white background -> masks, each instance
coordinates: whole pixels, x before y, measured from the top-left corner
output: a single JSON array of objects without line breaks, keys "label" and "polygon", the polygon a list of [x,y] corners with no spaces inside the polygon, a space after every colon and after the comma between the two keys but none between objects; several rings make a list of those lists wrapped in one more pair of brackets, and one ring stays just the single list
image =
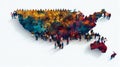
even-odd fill
[{"label": "white background", "polygon": [[[120,40],[120,29],[120,19],[119,21],[120,15],[119,16],[120,9],[119,4],[120,1],[116,0],[1,0],[0,5],[0,51],[0,67],[120,67]],[[64,49],[62,50],[55,50],[54,47],[54,43],[47,42],[42,40],[37,41],[36,42],[34,37],[32,37],[30,33],[23,29],[21,25],[19,24],[17,20],[12,20],[10,14],[10,12],[12,12],[17,9],[57,9],[60,8],[64,8],[73,10],[75,9],[79,10],[85,14],[86,15],[87,15],[94,13],[92,12],[99,11],[104,8],[105,9],[112,14],[112,16],[110,20],[102,20],[97,22],[97,26],[94,29],[95,32],[98,32],[105,37],[107,37],[108,41],[106,43],[108,49],[106,53],[102,53],[97,50],[90,51],[89,44],[94,41],[88,42],[87,43],[84,39],[81,41],[71,41],[69,45],[64,47]],[[118,54],[117,55],[113,60],[110,60],[110,56],[112,53],[112,51],[114,51]]]}]

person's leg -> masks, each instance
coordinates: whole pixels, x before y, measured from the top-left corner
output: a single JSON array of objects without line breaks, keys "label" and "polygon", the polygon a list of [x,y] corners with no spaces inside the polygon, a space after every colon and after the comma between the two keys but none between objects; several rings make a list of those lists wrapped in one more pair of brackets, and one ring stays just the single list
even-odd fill
[{"label": "person's leg", "polygon": [[55,50],[57,48],[57,44],[55,42]]},{"label": "person's leg", "polygon": [[35,36],[36,40],[38,40],[38,36]]},{"label": "person's leg", "polygon": [[62,42],[61,47],[63,50],[64,45]]},{"label": "person's leg", "polygon": [[37,41],[38,39],[38,34],[35,34],[35,37]]},{"label": "person's leg", "polygon": [[13,13],[12,15],[12,19],[14,19]]},{"label": "person's leg", "polygon": [[110,58],[112,60],[114,57],[112,54]]},{"label": "person's leg", "polygon": [[61,44],[58,44],[59,48],[60,50],[61,48]]},{"label": "person's leg", "polygon": [[95,40],[96,38],[96,33],[94,36]]},{"label": "person's leg", "polygon": [[69,39],[67,39],[67,46],[69,43]]},{"label": "person's leg", "polygon": [[52,42],[52,39],[49,39],[50,42]]}]

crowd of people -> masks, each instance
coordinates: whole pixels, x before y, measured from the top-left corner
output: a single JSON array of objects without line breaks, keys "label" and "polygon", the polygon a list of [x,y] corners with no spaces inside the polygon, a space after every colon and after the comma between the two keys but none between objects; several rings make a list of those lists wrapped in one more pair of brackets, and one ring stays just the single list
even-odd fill
[{"label": "crowd of people", "polygon": [[[22,26],[32,34],[35,36],[36,40],[38,40],[40,38],[46,41],[49,40],[50,42],[54,41],[55,43],[55,48],[60,47],[58,48],[63,49],[64,45],[63,41],[66,40],[67,44],[69,44],[69,41],[72,40],[79,40],[77,39],[81,40],[82,36],[83,37],[88,41],[92,39],[94,36],[94,38],[99,37],[98,42],[103,41],[105,44],[106,38],[102,37],[100,39],[100,34],[98,33],[94,33],[92,29],[92,28],[96,26],[96,23],[98,19],[102,17],[105,18],[110,19],[111,15],[111,14],[105,11],[105,9],[103,9],[99,12],[95,12],[92,14],[88,16],[84,16],[84,14],[80,11],[74,11],[63,9],[64,10],[59,9],[53,10],[45,10],[47,9],[43,10],[42,9],[38,10],[35,9],[31,10],[26,10],[20,9],[18,10],[17,10],[12,13],[11,14],[12,18],[15,19],[17,18]],[[89,32],[90,30],[90,34]]]}]

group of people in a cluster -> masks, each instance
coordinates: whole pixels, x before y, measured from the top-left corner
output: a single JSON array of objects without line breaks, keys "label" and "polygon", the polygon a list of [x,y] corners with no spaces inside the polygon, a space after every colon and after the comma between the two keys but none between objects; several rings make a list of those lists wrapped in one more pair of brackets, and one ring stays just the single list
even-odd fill
[{"label": "group of people in a cluster", "polygon": [[102,53],[106,53],[107,49],[107,45],[106,47],[105,42],[108,40],[102,36],[103,37],[99,36],[98,35],[98,39],[92,43],[90,45],[91,50],[96,49],[100,50]]},{"label": "group of people in a cluster", "polygon": [[[53,9],[49,10],[48,8],[48,10],[44,9],[46,10],[39,9],[41,10],[32,9],[34,10],[29,10],[17,9],[17,10],[11,13],[11,17],[14,19],[16,19],[17,18],[22,26],[27,30],[33,34],[35,37],[37,41],[39,37],[40,38],[46,41],[49,40],[50,42],[54,41],[55,43],[55,48],[60,47],[58,48],[63,49],[64,45],[63,41],[66,40],[66,44],[68,45],[70,40],[81,40],[83,38],[87,40],[88,41],[94,38],[96,39],[96,43],[104,43],[108,40],[106,38],[102,36],[98,33],[94,33],[92,29],[92,28],[96,26],[96,23],[99,18],[104,17],[102,18],[107,18],[109,20],[111,16],[112,15],[104,10],[106,9],[103,9],[99,12],[95,12],[92,14],[88,16],[84,16],[84,14],[83,13],[79,11],[75,11],[75,10],[73,11],[64,9],[60,10],[62,9],[51,10]],[[115,57],[116,53],[115,52],[111,55],[111,59]]]},{"label": "group of people in a cluster", "polygon": [[[99,33],[94,33],[91,29],[96,26],[96,23],[98,19],[102,17],[105,18],[109,19],[111,16],[111,14],[107,12],[103,9],[99,12],[95,12],[92,14],[88,16],[84,16],[84,14],[82,12],[78,11],[73,11],[64,9],[62,10],[56,9],[58,10],[40,10],[42,9],[38,10],[35,9],[31,10],[26,10],[20,9],[18,10],[17,10],[12,13],[11,14],[12,18],[16,18],[17,17],[20,23],[24,28],[30,32],[35,35],[36,40],[38,40],[38,38],[40,38],[46,41],[47,40],[51,41],[55,41],[55,48],[58,47],[62,49],[64,46],[64,45],[63,41],[66,40],[67,42],[67,44],[69,44],[69,40],[77,39],[75,40],[80,39],[81,41],[81,36],[83,36],[88,42],[94,35],[96,39],[97,36],[99,36],[98,42],[100,42],[100,40],[105,42],[105,38],[103,36],[101,39]],[[87,33],[91,30],[91,34]]]}]

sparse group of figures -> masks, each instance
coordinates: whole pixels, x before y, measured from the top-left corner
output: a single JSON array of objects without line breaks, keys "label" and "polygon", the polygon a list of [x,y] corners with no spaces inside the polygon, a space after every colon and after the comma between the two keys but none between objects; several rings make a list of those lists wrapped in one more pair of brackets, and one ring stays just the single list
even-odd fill
[{"label": "sparse group of figures", "polygon": [[[62,38],[64,37],[60,37],[56,35],[56,37],[55,41],[56,39],[55,44],[55,48],[58,47],[61,49],[63,49],[63,48],[65,44],[64,45],[63,41],[66,40],[66,43],[68,46],[69,42],[69,41],[73,40],[77,40],[81,41],[81,39],[85,39],[86,41],[90,41],[91,39],[95,39],[97,43],[101,43],[101,42],[105,43],[107,40],[107,38],[102,36],[98,33],[94,33],[92,29],[90,32],[91,33],[88,33],[84,35],[77,35],[76,37],[72,38],[71,39],[68,35],[67,39]],[[53,36],[52,38],[51,36],[49,39],[50,42],[54,40]]]}]

